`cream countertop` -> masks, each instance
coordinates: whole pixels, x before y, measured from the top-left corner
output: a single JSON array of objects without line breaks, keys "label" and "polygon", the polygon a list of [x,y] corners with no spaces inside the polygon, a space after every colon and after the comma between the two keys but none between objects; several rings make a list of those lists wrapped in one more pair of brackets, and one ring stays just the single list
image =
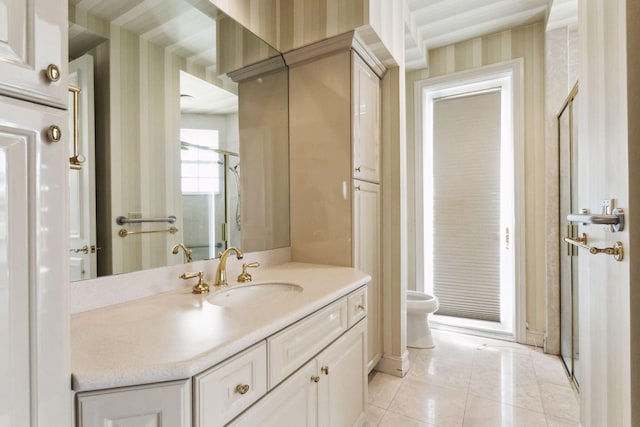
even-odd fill
[{"label": "cream countertop", "polygon": [[72,388],[76,391],[95,390],[188,378],[247,348],[356,289],[369,281],[369,276],[352,268],[295,263],[288,263],[253,271],[253,284],[264,282],[281,282],[299,284],[304,290],[268,304],[239,308],[227,308],[214,305],[206,301],[211,295],[193,295],[190,287],[120,304],[71,315],[71,354]]}]

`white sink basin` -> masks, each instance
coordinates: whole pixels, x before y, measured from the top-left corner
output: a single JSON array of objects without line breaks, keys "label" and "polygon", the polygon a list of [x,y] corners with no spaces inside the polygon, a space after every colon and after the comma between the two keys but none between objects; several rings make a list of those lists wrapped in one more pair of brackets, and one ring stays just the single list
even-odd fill
[{"label": "white sink basin", "polygon": [[250,307],[264,305],[274,301],[286,298],[303,291],[302,287],[296,284],[275,282],[269,282],[265,283],[260,283],[236,286],[219,291],[211,295],[207,300],[212,304],[224,307]]}]

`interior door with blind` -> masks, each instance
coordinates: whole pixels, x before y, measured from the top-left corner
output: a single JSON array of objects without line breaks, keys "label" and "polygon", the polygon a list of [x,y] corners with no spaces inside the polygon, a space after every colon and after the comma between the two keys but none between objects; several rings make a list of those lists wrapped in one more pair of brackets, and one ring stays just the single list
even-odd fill
[{"label": "interior door with blind", "polygon": [[[89,55],[85,55],[69,63],[69,128],[77,136],[69,138],[69,155],[70,159],[69,184],[69,198],[70,220],[69,236],[70,258],[70,280],[75,281],[97,277],[97,269],[96,222],[95,168],[94,153],[95,147],[93,58]],[[77,156],[78,161],[74,163],[72,159]],[[75,94],[72,88],[76,88]]]},{"label": "interior door with blind", "polygon": [[471,330],[509,339],[516,339],[516,290],[514,241],[515,237],[515,150],[512,75],[471,82],[432,89],[427,88],[423,94],[424,114],[423,181],[425,292],[434,294],[439,300],[439,310],[432,316],[432,323],[457,329]]}]

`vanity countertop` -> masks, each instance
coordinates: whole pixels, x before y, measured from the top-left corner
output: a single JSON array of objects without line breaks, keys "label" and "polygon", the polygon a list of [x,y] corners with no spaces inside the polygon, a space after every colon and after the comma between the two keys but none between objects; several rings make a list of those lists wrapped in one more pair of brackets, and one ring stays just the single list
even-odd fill
[{"label": "vanity countertop", "polygon": [[304,287],[302,292],[289,294],[284,298],[262,304],[256,302],[241,308],[227,308],[211,304],[208,300],[214,291],[207,295],[191,294],[191,287],[71,315],[71,356],[72,388],[76,391],[87,391],[189,378],[241,351],[336,300],[368,282],[369,276],[352,268],[296,263],[282,264],[253,272],[253,283],[270,282],[294,283]]}]

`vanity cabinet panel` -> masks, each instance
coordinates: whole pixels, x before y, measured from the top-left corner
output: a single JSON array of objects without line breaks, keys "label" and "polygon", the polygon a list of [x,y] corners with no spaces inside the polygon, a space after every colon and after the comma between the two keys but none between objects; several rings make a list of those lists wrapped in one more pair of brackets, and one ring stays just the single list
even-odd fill
[{"label": "vanity cabinet panel", "polygon": [[381,274],[380,268],[381,262],[381,230],[380,185],[354,180],[353,196],[354,234],[354,267],[371,274],[371,280],[367,287],[368,335],[367,353],[369,372],[377,364],[382,355],[382,289],[380,280]]},{"label": "vanity cabinet panel", "polygon": [[222,425],[235,417],[265,394],[267,390],[267,360],[266,343],[262,342],[257,346],[246,351],[228,361],[194,377],[194,426],[209,427]]},{"label": "vanity cabinet panel", "polygon": [[[43,0],[0,0],[0,22],[0,94],[6,95],[62,108],[66,108],[67,100],[67,86],[66,82],[67,70],[67,4],[59,1]],[[50,64],[57,66],[58,81],[50,81],[46,71]]]},{"label": "vanity cabinet panel", "polygon": [[367,399],[366,339],[366,319],[352,328],[299,370],[279,385],[264,398],[233,422],[231,426],[308,426],[347,427],[363,425]]},{"label": "vanity cabinet panel", "polygon": [[342,334],[348,329],[347,302],[344,298],[332,304],[305,319],[291,326],[272,337],[268,338],[269,364],[269,388],[272,388],[293,372],[306,361],[310,359],[322,349]]},{"label": "vanity cabinet panel", "polygon": [[380,129],[380,79],[360,57],[357,53],[352,52],[352,118],[353,178],[378,183],[380,182],[381,164]]},{"label": "vanity cabinet panel", "polygon": [[347,427],[364,424],[367,401],[367,390],[366,339],[366,319],[354,327],[319,355],[316,359],[319,367],[318,398],[318,425],[322,427]]},{"label": "vanity cabinet panel", "polygon": [[3,328],[0,337],[0,425],[5,421],[12,426],[45,426],[55,419],[63,426],[70,423],[69,336],[67,301],[68,274],[65,245],[67,211],[65,200],[60,195],[66,195],[68,154],[65,142],[51,142],[47,137],[47,129],[55,125],[65,136],[67,119],[65,111],[0,96],[0,324]]},{"label": "vanity cabinet panel", "polygon": [[238,427],[280,427],[285,426],[312,427],[317,425],[317,410],[318,388],[312,377],[317,376],[318,369],[316,360],[312,360],[300,369],[272,391],[268,395],[231,423],[228,425]]},{"label": "vanity cabinet panel", "polygon": [[191,380],[186,380],[160,384],[77,394],[77,408],[78,414],[77,427],[163,427],[167,426],[184,427],[191,427]]}]

